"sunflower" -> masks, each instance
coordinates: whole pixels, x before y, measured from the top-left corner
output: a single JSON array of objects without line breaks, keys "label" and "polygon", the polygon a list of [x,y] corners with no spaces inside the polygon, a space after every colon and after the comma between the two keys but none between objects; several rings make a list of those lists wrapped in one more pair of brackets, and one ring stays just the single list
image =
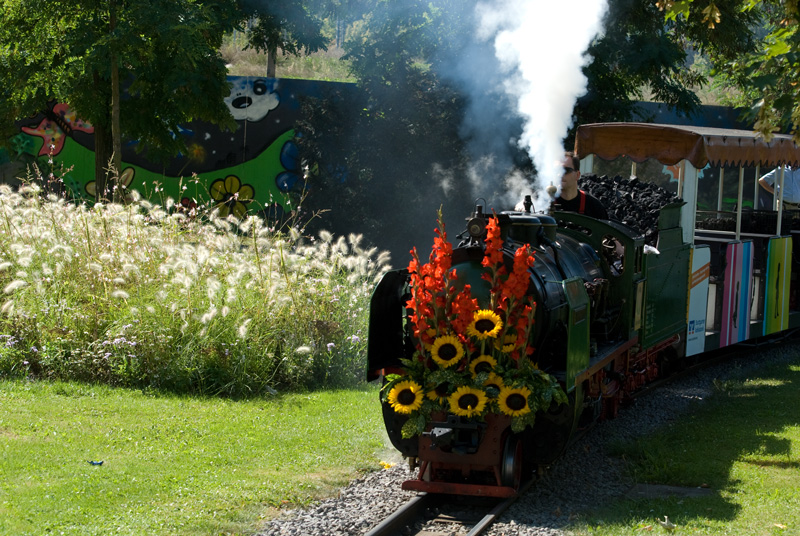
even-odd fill
[{"label": "sunflower", "polygon": [[528,398],[531,394],[531,390],[526,387],[503,387],[498,398],[498,404],[501,411],[509,416],[516,417],[529,413],[531,409],[528,403]]},{"label": "sunflower", "polygon": [[467,328],[467,335],[474,337],[480,340],[497,337],[503,325],[502,321],[496,313],[490,310],[480,310],[474,313],[473,320]]},{"label": "sunflower", "polygon": [[409,380],[405,380],[396,384],[390,391],[387,398],[387,401],[397,413],[405,414],[409,414],[418,409],[421,405],[423,401],[423,394],[422,387],[416,382]]},{"label": "sunflower", "polygon": [[429,389],[426,393],[426,397],[431,400],[440,404],[442,404],[446,402],[449,395],[449,385],[446,381],[437,385],[433,388],[429,388]]},{"label": "sunflower", "polygon": [[484,411],[488,398],[485,391],[467,386],[460,386],[448,399],[451,412],[457,415],[467,417],[479,416]]},{"label": "sunflower", "polygon": [[510,334],[506,334],[502,342],[499,339],[494,341],[494,345],[496,349],[504,353],[509,353],[513,351],[516,347],[516,342],[517,338],[516,335]]},{"label": "sunflower", "polygon": [[483,384],[485,388],[493,388],[498,391],[502,391],[505,386],[504,382],[501,376],[498,375],[493,372],[492,371],[487,379]]},{"label": "sunflower", "polygon": [[431,348],[431,353],[433,360],[443,368],[447,368],[457,363],[464,355],[464,348],[456,336],[452,335],[445,335],[437,338],[434,342]]},{"label": "sunflower", "polygon": [[478,373],[483,372],[491,372],[497,365],[497,361],[493,357],[484,354],[471,361],[469,368],[473,378],[477,376]]}]

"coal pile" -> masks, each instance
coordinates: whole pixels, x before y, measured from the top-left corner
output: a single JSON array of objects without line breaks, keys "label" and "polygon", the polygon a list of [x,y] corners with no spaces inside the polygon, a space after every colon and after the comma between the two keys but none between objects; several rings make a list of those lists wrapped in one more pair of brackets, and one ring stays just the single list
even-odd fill
[{"label": "coal pile", "polygon": [[633,229],[645,238],[645,242],[652,246],[656,245],[658,233],[658,221],[661,208],[669,204],[681,200],[676,195],[657,185],[640,180],[635,177],[630,178],[601,176],[589,174],[580,176],[579,187],[597,198],[605,207],[611,220],[617,221]]}]

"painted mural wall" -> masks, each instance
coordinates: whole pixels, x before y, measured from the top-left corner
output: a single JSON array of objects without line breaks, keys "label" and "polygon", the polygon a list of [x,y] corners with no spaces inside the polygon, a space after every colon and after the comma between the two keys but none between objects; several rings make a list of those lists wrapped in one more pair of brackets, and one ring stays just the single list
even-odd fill
[{"label": "painted mural wall", "polygon": [[[121,182],[157,203],[170,198],[187,209],[206,204],[218,205],[221,215],[233,214],[240,217],[248,213],[276,219],[291,207],[289,193],[298,186],[301,175],[297,147],[293,141],[301,96],[322,94],[329,82],[251,77],[228,77],[233,89],[225,101],[237,123],[236,132],[225,132],[209,124],[194,122],[180,128],[189,149],[166,164],[147,161],[137,149],[137,141],[123,141]],[[37,164],[40,170],[52,169],[55,176],[63,179],[65,187],[74,198],[92,201],[95,195],[94,170],[94,141],[92,125],[82,120],[65,104],[58,103],[42,113],[17,123],[19,131],[10,141],[8,148],[0,150],[0,180],[10,184],[32,172],[31,164]]]}]

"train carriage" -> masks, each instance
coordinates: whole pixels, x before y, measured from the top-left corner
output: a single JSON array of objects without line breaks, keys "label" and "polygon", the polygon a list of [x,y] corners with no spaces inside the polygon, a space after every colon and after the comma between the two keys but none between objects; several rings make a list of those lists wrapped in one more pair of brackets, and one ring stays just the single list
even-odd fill
[{"label": "train carriage", "polygon": [[[797,211],[784,211],[780,198],[774,199],[769,210],[749,209],[744,205],[750,191],[754,201],[758,198],[757,179],[761,174],[779,166],[796,166],[800,164],[800,150],[789,135],[775,135],[768,142],[757,132],[712,128],[634,123],[609,123],[579,126],[575,148],[582,159],[582,170],[587,172],[593,168],[595,158],[611,160],[624,156],[637,164],[652,159],[664,165],[678,167],[678,194],[686,203],[680,217],[684,242],[691,247],[692,266],[690,282],[690,311],[687,315],[687,355],[693,355],[799,326],[800,318],[796,305],[792,253],[800,232],[791,228]],[[733,211],[723,211],[722,198],[724,175],[720,170],[716,210],[697,210],[701,169],[712,167],[738,168],[736,179],[736,203]],[[745,168],[755,171],[750,181],[745,180]],[[780,173],[779,191],[783,192],[783,173]]]},{"label": "train carriage", "polygon": [[[479,205],[471,215],[461,243],[450,250],[441,242],[429,273],[418,264],[388,273],[374,290],[370,313],[367,378],[384,378],[383,411],[387,431],[394,446],[419,469],[417,477],[402,484],[405,490],[507,497],[516,494],[526,473],[554,461],[581,427],[615,415],[621,405],[640,387],[715,349],[791,329],[800,324],[795,298],[792,219],[777,199],[773,211],[744,210],[746,165],[766,170],[779,165],[798,165],[800,150],[788,136],[776,135],[769,143],[754,132],[635,123],[581,125],[577,131],[576,146],[583,174],[594,172],[595,162],[627,157],[634,165],[650,160],[677,169],[678,201],[660,209],[655,248],[629,226],[569,212],[533,213],[528,210],[491,214]],[[698,215],[699,170],[711,165],[740,166],[736,210]],[[508,307],[511,283],[530,306],[525,318]],[[429,309],[419,300],[422,295],[432,299]],[[430,278],[442,277],[446,284],[438,284]],[[415,285],[429,285],[424,294]],[[449,345],[451,354],[440,351]]]}]

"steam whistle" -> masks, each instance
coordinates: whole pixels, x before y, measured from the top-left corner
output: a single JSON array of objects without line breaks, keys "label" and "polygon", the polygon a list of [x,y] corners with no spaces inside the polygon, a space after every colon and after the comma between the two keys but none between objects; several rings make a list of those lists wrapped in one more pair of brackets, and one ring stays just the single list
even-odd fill
[{"label": "steam whistle", "polygon": [[551,198],[555,198],[557,191],[557,187],[551,182],[549,186],[546,187],[546,191],[550,196]]}]

